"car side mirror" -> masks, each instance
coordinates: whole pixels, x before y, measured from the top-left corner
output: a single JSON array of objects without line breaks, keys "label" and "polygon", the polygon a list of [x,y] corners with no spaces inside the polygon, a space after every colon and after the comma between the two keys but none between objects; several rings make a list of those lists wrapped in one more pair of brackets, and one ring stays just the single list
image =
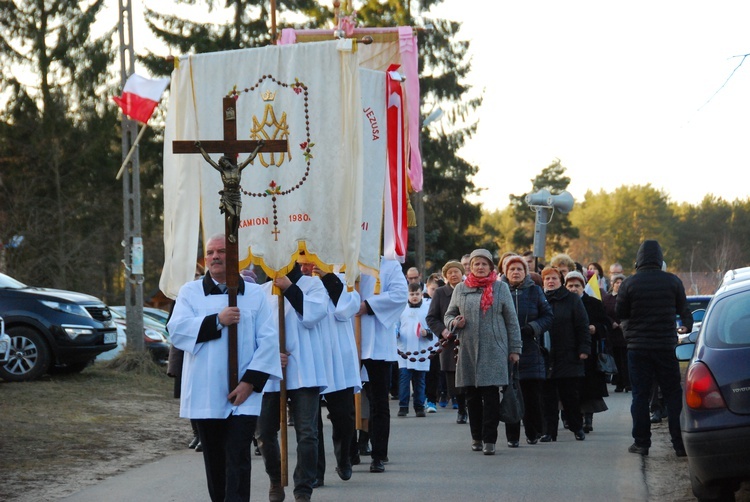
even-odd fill
[{"label": "car side mirror", "polygon": [[695,348],[695,343],[691,342],[678,345],[675,349],[675,354],[678,360],[682,362],[685,361],[689,361],[693,356]]}]

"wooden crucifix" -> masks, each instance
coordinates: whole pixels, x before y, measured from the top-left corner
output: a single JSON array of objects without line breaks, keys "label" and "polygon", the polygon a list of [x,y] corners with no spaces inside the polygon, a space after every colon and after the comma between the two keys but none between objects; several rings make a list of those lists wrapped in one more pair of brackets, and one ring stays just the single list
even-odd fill
[{"label": "wooden crucifix", "polygon": [[[220,210],[225,216],[225,234],[227,238],[226,260],[228,301],[228,306],[237,306],[237,294],[239,283],[238,237],[237,233],[240,221],[241,200],[240,183],[242,170],[261,152],[271,153],[288,151],[287,140],[267,140],[263,141],[237,140],[236,101],[233,97],[223,97],[223,140],[207,141],[173,141],[172,149],[174,154],[202,154],[205,160],[220,172],[224,186],[221,195]],[[237,324],[228,325],[229,341],[229,387],[230,391],[236,388],[239,380],[238,371]],[[218,164],[209,157],[207,153],[224,153]],[[248,159],[238,166],[237,159],[239,153],[250,153]]]}]

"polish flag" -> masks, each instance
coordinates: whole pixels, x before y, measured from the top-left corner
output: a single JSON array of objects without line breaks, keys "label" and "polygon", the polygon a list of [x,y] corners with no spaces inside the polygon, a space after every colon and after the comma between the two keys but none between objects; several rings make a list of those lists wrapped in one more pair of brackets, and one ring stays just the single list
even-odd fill
[{"label": "polish flag", "polygon": [[139,122],[146,124],[151,117],[155,108],[158,104],[165,89],[169,82],[169,78],[153,79],[145,78],[134,73],[128,79],[123,89],[122,96],[112,98],[119,106],[124,114],[130,118]]}]

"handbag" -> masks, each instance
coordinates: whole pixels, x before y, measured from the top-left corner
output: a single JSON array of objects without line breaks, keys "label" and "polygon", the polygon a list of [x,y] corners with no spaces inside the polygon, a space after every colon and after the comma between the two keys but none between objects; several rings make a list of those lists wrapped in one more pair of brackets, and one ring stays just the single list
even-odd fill
[{"label": "handbag", "polygon": [[598,371],[607,375],[611,376],[617,374],[618,372],[615,360],[613,356],[603,351],[597,355],[597,367]]},{"label": "handbag", "polygon": [[499,407],[500,419],[503,423],[510,424],[520,423],[524,414],[524,405],[523,398],[520,386],[520,379],[516,363],[509,365],[509,382],[503,394],[503,397]]}]

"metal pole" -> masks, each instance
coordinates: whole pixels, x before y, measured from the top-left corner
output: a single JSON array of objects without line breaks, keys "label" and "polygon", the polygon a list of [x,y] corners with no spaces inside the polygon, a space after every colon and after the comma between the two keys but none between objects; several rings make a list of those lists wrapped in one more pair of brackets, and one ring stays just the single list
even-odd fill
[{"label": "metal pole", "polygon": [[[129,161],[130,170],[126,167],[123,184],[124,236],[123,242],[124,252],[124,287],[127,324],[127,346],[130,351],[139,352],[144,351],[143,328],[143,251],[141,232],[140,183],[139,174],[139,153],[137,145]],[[119,0],[119,27],[121,82],[123,88],[128,77],[135,72],[135,57],[133,47],[132,15],[131,2],[127,0]],[[137,123],[124,116],[121,123],[122,131],[122,155],[124,161],[135,141],[137,133]]]}]

